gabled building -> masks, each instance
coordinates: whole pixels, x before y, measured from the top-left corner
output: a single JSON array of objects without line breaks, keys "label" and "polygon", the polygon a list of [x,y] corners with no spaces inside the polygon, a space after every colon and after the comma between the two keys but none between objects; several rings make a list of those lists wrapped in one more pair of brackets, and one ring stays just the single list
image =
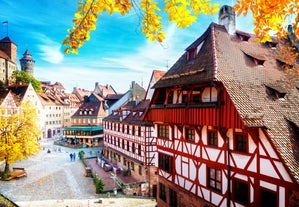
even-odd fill
[{"label": "gabled building", "polygon": [[85,96],[84,102],[79,108],[71,117],[71,126],[65,127],[63,130],[63,134],[68,144],[75,145],[83,145],[91,147],[94,146],[98,146],[103,144],[103,132],[102,121],[106,114],[106,110],[103,99],[96,94],[92,93],[89,97]]},{"label": "gabled building", "polygon": [[14,99],[14,103],[18,106],[20,106],[22,103],[31,102],[34,107],[36,107],[37,113],[37,123],[38,127],[41,131],[41,136],[38,138],[42,138],[43,136],[42,132],[43,126],[43,110],[42,105],[38,96],[31,84],[32,83],[27,84],[19,84],[11,85],[6,88],[9,92],[8,94],[10,97],[10,92]]},{"label": "gabled building", "polygon": [[[157,165],[156,139],[151,136],[153,129],[152,123],[143,121],[145,113],[148,108],[151,99],[145,99],[146,91],[140,86],[133,81],[130,90],[123,97],[128,97],[127,101],[118,108],[112,111],[112,113],[104,119],[104,148],[103,153],[104,157],[101,163],[105,162],[105,166],[110,166],[107,170],[113,170],[114,168],[115,177],[122,186],[123,192],[128,195],[138,195],[156,197],[157,187],[157,174],[156,163]],[[117,172],[122,173],[128,177],[125,181],[124,179],[119,177]],[[151,82],[156,82],[155,76],[152,76]],[[158,73],[156,70],[153,74]]]},{"label": "gabled building", "polygon": [[276,41],[260,43],[254,35],[234,30],[234,14],[231,7],[225,6],[220,9],[219,24],[212,23],[203,34],[190,45],[186,49],[178,60],[154,86],[155,91],[144,121],[153,122],[154,130],[152,136],[157,141],[158,163],[158,191],[157,202],[159,207],[206,206],[269,206],[274,207],[299,206],[299,95],[298,88],[288,88],[285,81],[280,78],[284,75],[283,66],[287,63],[280,51],[280,44]]}]

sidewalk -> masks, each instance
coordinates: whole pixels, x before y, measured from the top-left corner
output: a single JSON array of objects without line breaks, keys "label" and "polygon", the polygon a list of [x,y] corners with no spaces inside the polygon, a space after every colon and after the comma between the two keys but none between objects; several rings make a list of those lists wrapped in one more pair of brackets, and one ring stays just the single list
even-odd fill
[{"label": "sidewalk", "polygon": [[148,199],[128,198],[98,198],[100,199],[80,200],[48,200],[40,201],[22,202],[18,202],[19,205],[23,207],[76,207],[156,207],[156,203],[155,199]]},{"label": "sidewalk", "polygon": [[[97,173],[97,176],[103,180],[105,185],[104,187],[104,191],[113,191],[114,188],[118,188],[119,190],[119,186],[116,185],[112,177],[113,177],[112,172],[107,172],[96,162],[96,158],[91,158],[93,159],[86,159],[88,166],[92,168],[92,171]],[[131,176],[124,176],[122,175],[124,174],[120,173],[116,175],[123,183],[128,183],[141,182],[144,180],[138,180],[134,178]]]},{"label": "sidewalk", "polygon": [[[143,198],[138,199],[121,197],[123,195],[118,195],[115,197],[108,198],[107,195],[95,194],[95,187],[92,178],[84,176],[85,171],[84,166],[80,160],[70,161],[69,154],[75,152],[78,156],[78,152],[83,149],[72,149],[61,147],[61,150],[56,150],[58,146],[53,146],[53,140],[43,140],[42,145],[45,149],[40,151],[37,155],[33,156],[28,159],[15,163],[10,167],[21,167],[26,168],[27,176],[9,181],[0,181],[0,191],[3,195],[22,207],[63,207],[74,207],[100,207],[104,206],[111,207],[131,207],[153,207],[157,204],[155,200]],[[97,173],[104,181],[107,190],[110,190],[114,188],[114,182],[110,175],[97,165],[94,159],[91,163],[93,169],[97,169]],[[89,148],[84,150],[87,154],[92,150],[97,150],[95,149]],[[47,153],[48,149],[50,149],[52,153]]]}]

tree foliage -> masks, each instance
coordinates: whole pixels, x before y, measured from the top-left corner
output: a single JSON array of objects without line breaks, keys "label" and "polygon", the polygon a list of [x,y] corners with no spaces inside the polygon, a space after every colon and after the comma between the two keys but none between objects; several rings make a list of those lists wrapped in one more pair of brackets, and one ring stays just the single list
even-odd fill
[{"label": "tree foliage", "polygon": [[15,71],[14,71],[11,78],[17,83],[27,84],[31,83],[33,87],[36,92],[41,92],[42,90],[40,81],[36,80],[35,78],[24,71],[21,71],[17,70]]},{"label": "tree foliage", "polygon": [[[247,15],[249,11],[252,14],[254,26],[254,32],[261,42],[272,41],[271,35],[276,36],[280,41],[284,41],[282,45],[286,45],[286,48],[281,47],[282,53],[287,52],[287,61],[291,67],[285,68],[286,78],[293,86],[294,80],[299,79],[299,69],[298,64],[295,64],[298,59],[299,53],[299,0],[237,0],[233,10],[239,15]],[[96,23],[99,17],[103,12],[107,12],[111,15],[116,12],[126,16],[133,8],[136,13],[140,18],[141,28],[142,33],[144,33],[146,37],[152,41],[162,42],[165,38],[161,21],[162,21],[160,1],[156,0],[142,0],[138,1],[132,0],[83,0],[78,2],[78,9],[73,20],[74,25],[73,28],[68,30],[68,34],[62,43],[66,46],[65,53],[78,53],[78,49],[84,44],[84,42],[90,39],[90,31],[96,29]],[[163,12],[168,13],[168,20],[176,23],[177,27],[184,28],[190,25],[197,20],[197,16],[202,13],[213,15],[218,9],[219,4],[212,4],[210,0],[164,0],[164,4]],[[289,40],[289,44],[285,44],[285,40]]]},{"label": "tree foliage", "polygon": [[5,160],[5,170],[7,174],[9,171],[9,165],[14,163],[18,160],[22,160],[26,158],[31,155],[34,155],[41,148],[38,142],[38,138],[40,134],[37,124],[37,113],[35,109],[30,102],[21,105],[19,112],[8,116],[6,109],[2,107],[0,110],[0,154]]},{"label": "tree foliage", "polygon": [[[78,11],[75,13],[73,21],[74,25],[72,29],[68,29],[68,33],[62,44],[66,45],[65,53],[78,53],[78,49],[84,44],[84,42],[90,39],[90,31],[96,29],[96,23],[99,17],[103,12],[107,12],[111,15],[116,12],[126,16],[133,8],[137,15],[142,18],[141,22],[142,26],[141,30],[149,40],[154,41],[162,42],[165,38],[161,21],[161,9],[158,4],[159,0],[142,0],[138,1],[132,0],[83,0],[78,2]],[[270,34],[274,34],[279,38],[283,37],[287,35],[287,24],[291,23],[296,37],[299,37],[299,0],[281,0],[277,1],[273,0],[238,0],[234,7],[238,15],[247,15],[250,10],[254,20],[254,33],[259,37],[261,41],[270,41]],[[184,28],[190,25],[197,20],[197,16],[202,13],[213,15],[218,9],[219,4],[212,4],[210,0],[164,0],[164,7],[163,12],[167,13],[169,21],[175,22],[178,27]]]},{"label": "tree foliage", "polygon": [[[128,14],[133,8],[137,15],[141,20],[140,22],[142,26],[140,30],[144,33],[146,37],[152,41],[162,42],[165,38],[161,21],[162,21],[161,10],[158,4],[159,0],[139,0],[141,1],[131,0],[84,0],[78,2],[78,11],[75,13],[73,21],[74,25],[72,29],[68,29],[67,37],[64,40],[62,44],[66,46],[65,53],[78,53],[78,49],[84,44],[84,42],[90,39],[90,31],[96,29],[96,23],[99,17],[103,12],[107,12],[111,15],[116,12],[120,13],[122,15]],[[177,23],[177,27],[184,28],[190,25],[197,20],[197,16],[202,13],[213,15],[218,9],[218,4],[213,4],[208,0],[164,0],[165,5],[163,12],[167,13],[169,21]]]}]

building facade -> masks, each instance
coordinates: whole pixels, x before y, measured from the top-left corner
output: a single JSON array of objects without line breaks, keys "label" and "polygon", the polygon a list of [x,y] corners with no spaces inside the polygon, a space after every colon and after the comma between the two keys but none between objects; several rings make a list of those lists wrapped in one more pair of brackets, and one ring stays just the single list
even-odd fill
[{"label": "building facade", "polygon": [[[103,153],[106,165],[111,166],[110,170],[115,169],[113,173],[119,172],[131,177],[130,181],[126,182],[123,188],[123,192],[128,195],[138,195],[156,197],[157,191],[157,162],[156,139],[152,137],[153,127],[152,123],[143,121],[145,113],[148,108],[150,102],[150,95],[146,96],[153,89],[149,88],[147,92],[140,86],[134,82],[132,82],[130,89],[123,97],[127,97],[127,101],[124,103],[120,100],[123,104],[120,107],[112,111],[104,120],[104,148]],[[155,70],[151,78],[151,82],[156,82],[159,74],[164,72]],[[149,99],[145,99],[147,96]]]},{"label": "building facade", "polygon": [[[286,82],[282,81],[283,69],[287,62],[280,53],[280,46],[274,38],[272,42],[259,43],[255,36],[239,31],[233,31],[229,24],[221,25],[212,23],[204,33],[188,47],[180,58],[154,86],[155,91],[148,111],[144,120],[152,122],[155,129],[152,135],[157,140],[158,164],[158,192],[157,201],[159,207],[216,206],[269,206],[273,207],[298,206],[299,190],[299,115],[298,88],[286,88]],[[227,18],[231,13],[231,7],[225,6],[220,9],[220,17]]]},{"label": "building facade", "polygon": [[11,78],[12,75],[15,70],[17,70],[17,47],[15,43],[8,37],[6,37],[0,40],[0,71],[1,69],[0,78],[1,83],[6,86],[12,84],[13,84]]}]

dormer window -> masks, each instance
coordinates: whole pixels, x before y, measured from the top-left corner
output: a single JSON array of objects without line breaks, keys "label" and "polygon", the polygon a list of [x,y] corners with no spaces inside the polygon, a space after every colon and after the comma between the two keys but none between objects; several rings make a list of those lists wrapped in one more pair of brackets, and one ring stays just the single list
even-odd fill
[{"label": "dormer window", "polygon": [[279,67],[284,70],[289,69],[293,67],[292,65],[288,64],[283,61],[276,59],[278,67]]},{"label": "dormer window", "polygon": [[249,38],[250,40],[250,35],[242,33],[236,32],[236,36],[241,40],[247,42],[248,42]]},{"label": "dormer window", "polygon": [[187,59],[188,63],[192,62],[192,60],[193,62],[196,57],[196,51],[195,53],[196,49],[197,48],[191,48],[191,49],[187,51]]},{"label": "dormer window", "polygon": [[271,41],[273,42],[267,41],[265,43],[268,47],[272,49],[276,49],[276,47],[278,43],[276,42],[275,42]]},{"label": "dormer window", "polygon": [[257,66],[263,66],[263,65],[265,61],[266,60],[262,60],[255,58],[254,57],[254,61]]},{"label": "dormer window", "polygon": [[250,54],[248,54],[248,52],[243,51],[246,56],[255,64],[253,65],[260,66],[264,66],[264,64],[265,60],[263,59],[261,58],[263,57],[255,57],[260,55]]},{"label": "dormer window", "polygon": [[269,87],[271,86],[266,86],[266,92],[269,98],[273,99],[274,100],[278,100],[276,99],[283,100],[285,99],[286,91],[282,88],[276,87],[274,88],[273,86]]}]

